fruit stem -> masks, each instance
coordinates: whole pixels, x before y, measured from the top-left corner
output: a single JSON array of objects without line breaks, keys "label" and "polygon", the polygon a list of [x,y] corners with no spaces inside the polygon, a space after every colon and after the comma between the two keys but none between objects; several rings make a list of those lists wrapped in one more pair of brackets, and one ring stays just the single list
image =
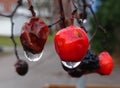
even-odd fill
[{"label": "fruit stem", "polygon": [[74,0],[70,0],[71,4],[71,6],[73,10],[71,14],[72,14],[71,19],[71,25],[75,24],[74,23],[74,18],[77,12],[77,8],[78,9],[74,2],[72,1]]},{"label": "fruit stem", "polygon": [[74,23],[74,15],[72,15],[71,20],[71,25],[75,24]]},{"label": "fruit stem", "polygon": [[65,17],[63,7],[62,0],[58,0],[59,5],[60,9],[60,13],[62,21],[61,23],[60,21],[60,26],[61,28],[65,28],[66,27],[65,22]]},{"label": "fruit stem", "polygon": [[34,12],[34,7],[32,5],[31,0],[26,0],[28,1],[29,9],[31,12],[33,17],[37,16],[36,15],[35,10]]}]

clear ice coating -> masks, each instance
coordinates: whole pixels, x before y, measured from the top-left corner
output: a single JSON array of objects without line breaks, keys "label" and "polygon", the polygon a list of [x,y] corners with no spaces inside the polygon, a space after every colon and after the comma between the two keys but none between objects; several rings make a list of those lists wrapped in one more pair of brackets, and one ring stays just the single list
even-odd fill
[{"label": "clear ice coating", "polygon": [[41,53],[37,54],[32,54],[32,53],[28,51],[24,51],[24,54],[26,58],[30,61],[36,62],[36,61],[40,60],[43,54],[43,50]]},{"label": "clear ice coating", "polygon": [[62,64],[66,67],[70,69],[76,68],[76,67],[80,65],[81,61],[77,62],[68,62],[62,61]]}]

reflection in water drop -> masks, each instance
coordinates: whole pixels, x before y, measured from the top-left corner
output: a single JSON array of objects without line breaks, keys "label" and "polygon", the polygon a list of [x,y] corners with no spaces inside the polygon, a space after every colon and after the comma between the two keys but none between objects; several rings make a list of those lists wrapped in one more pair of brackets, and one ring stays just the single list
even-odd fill
[{"label": "reflection in water drop", "polygon": [[77,62],[68,62],[62,61],[62,64],[66,67],[70,69],[76,68],[76,67],[80,65],[81,61]]},{"label": "reflection in water drop", "polygon": [[24,54],[26,58],[30,61],[36,62],[36,61],[40,60],[43,54],[43,52],[42,52],[38,54],[32,54],[32,53],[28,51],[24,51]]}]

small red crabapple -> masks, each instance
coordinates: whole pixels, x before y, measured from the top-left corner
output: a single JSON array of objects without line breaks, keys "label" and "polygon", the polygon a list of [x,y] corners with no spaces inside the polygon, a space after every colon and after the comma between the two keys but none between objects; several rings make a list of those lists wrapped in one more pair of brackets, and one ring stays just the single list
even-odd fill
[{"label": "small red crabapple", "polygon": [[77,26],[73,25],[70,25],[72,26],[69,26],[65,28],[62,29],[56,33],[54,40],[55,48],[57,53],[62,61],[70,62],[74,62],[81,61],[86,53],[88,49],[89,43],[87,35],[83,29]]}]

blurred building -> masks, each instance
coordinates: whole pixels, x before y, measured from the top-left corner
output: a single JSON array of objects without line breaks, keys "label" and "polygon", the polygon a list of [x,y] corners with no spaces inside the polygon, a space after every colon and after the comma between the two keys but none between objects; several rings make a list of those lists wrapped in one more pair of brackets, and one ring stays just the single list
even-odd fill
[{"label": "blurred building", "polygon": [[[30,13],[28,9],[26,7],[26,9],[22,7],[20,7],[16,12],[14,16],[13,22],[14,21],[15,22],[14,27],[14,35],[19,35],[20,34],[22,25],[26,22],[27,18],[23,16],[27,16],[26,15],[28,16]],[[15,8],[17,4],[17,1],[19,0],[0,0],[0,14],[8,15],[12,13],[12,12]],[[11,36],[11,24],[10,19],[2,16],[0,16],[0,25],[2,30],[0,30],[0,36]]]},{"label": "blurred building", "polygon": [[0,13],[10,13],[12,10],[13,12],[13,10],[16,5],[17,0],[0,0]]}]

